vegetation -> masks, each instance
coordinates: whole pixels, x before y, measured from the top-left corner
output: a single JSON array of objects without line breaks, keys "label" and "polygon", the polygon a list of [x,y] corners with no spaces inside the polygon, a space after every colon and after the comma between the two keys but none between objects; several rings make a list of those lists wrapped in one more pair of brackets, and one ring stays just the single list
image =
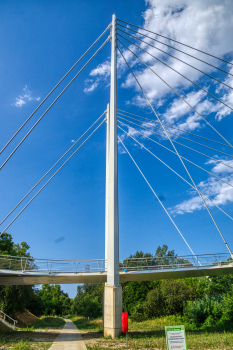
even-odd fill
[{"label": "vegetation", "polygon": [[[233,326],[233,276],[228,274],[224,276],[179,279],[175,280],[148,281],[142,282],[128,282],[122,284],[123,298],[123,310],[129,313],[130,348],[153,348],[166,349],[164,331],[165,325],[184,324],[186,328],[188,343],[188,348],[197,349],[203,348],[216,349],[228,348],[233,343],[233,336],[232,332]],[[125,339],[123,335],[118,341],[102,338],[102,318],[104,284],[98,283],[94,284],[85,284],[78,286],[76,297],[72,301],[59,285],[44,285],[39,289],[29,286],[0,286],[0,309],[9,314],[14,315],[26,308],[37,316],[45,315],[29,326],[27,330],[56,328],[63,327],[65,322],[62,318],[53,316],[73,314],[72,320],[80,331],[85,333],[85,338],[90,331],[92,335],[96,333],[96,340],[87,344],[89,348],[97,349],[117,347],[125,348]],[[167,245],[159,246],[154,254],[138,252],[131,256],[130,267],[139,266],[144,264],[143,258],[149,258],[153,266],[163,264],[167,265],[173,263],[181,264],[190,262],[183,259],[178,258],[173,249],[169,251]],[[11,235],[4,233],[0,238],[0,254],[30,257],[28,243],[14,244]],[[18,340],[12,335],[10,347],[14,349],[47,349],[49,342],[36,345],[30,337],[34,332],[23,332]],[[0,338],[0,346],[9,345]],[[34,264],[32,257],[30,264]]]},{"label": "vegetation", "polygon": [[[46,315],[62,315],[69,314],[71,311],[72,302],[67,293],[64,293],[59,285],[43,285],[41,289],[38,289],[32,286],[0,286],[0,310],[13,317],[16,313],[21,312],[26,308],[27,309],[37,316]],[[14,243],[10,234],[4,233],[0,237],[0,254],[7,255],[31,258],[29,267],[35,266],[33,260],[28,251],[30,247],[25,241],[19,244]],[[4,263],[8,261],[6,256]]]},{"label": "vegetation", "polygon": [[[41,317],[40,319],[36,319],[36,317],[31,317],[31,323],[27,325],[25,323],[25,313],[21,313],[23,314],[18,314],[18,318],[19,322],[16,326],[20,327],[20,332],[12,330],[8,328],[3,329],[2,330],[0,326],[0,348],[3,349],[28,350],[46,350],[50,347],[52,343],[56,338],[59,333],[61,328],[63,328],[65,322],[62,318],[58,317]],[[27,318],[27,323],[29,320]]]},{"label": "vegetation", "polygon": [[102,333],[103,331],[103,323],[101,318],[93,319],[88,319],[84,317],[77,316],[72,318],[71,319],[79,330],[84,331],[88,331]]},{"label": "vegetation", "polygon": [[94,284],[85,284],[81,286],[78,286],[77,290],[77,294],[74,300],[74,301],[71,311],[72,309],[72,314],[80,315],[86,317],[92,317],[94,318],[102,316],[103,300],[104,284],[98,283]]},{"label": "vegetation", "polygon": [[[0,346],[2,346],[6,345],[7,347],[7,349],[9,345],[11,350],[48,350],[51,345],[51,343],[48,344],[44,343],[35,343],[32,338],[31,340],[30,338],[24,340],[20,339],[11,340],[4,338],[6,337],[2,338],[0,336]],[[2,348],[5,349],[5,348],[6,347]]]},{"label": "vegetation", "polygon": [[[158,349],[163,350],[167,349],[165,341],[165,325],[171,325],[184,324],[186,329],[188,349],[196,350],[205,349],[214,349],[216,350],[231,349],[233,341],[233,333],[213,329],[205,330],[198,330],[192,325],[188,323],[180,316],[165,316],[151,320],[146,320],[142,322],[136,322],[129,319],[129,349]],[[87,321],[85,318],[79,318],[78,326],[81,331],[88,350],[125,349],[126,344],[125,335],[122,335],[119,339],[114,339],[103,337],[102,333],[97,329],[101,329],[100,319]]]},{"label": "vegetation", "polygon": [[29,309],[33,314],[38,315],[65,315],[69,314],[71,310],[71,306],[73,301],[69,298],[68,294],[63,292],[60,285],[42,285],[42,289],[34,289],[34,298],[30,304]]},{"label": "vegetation", "polygon": [[[182,317],[182,323],[191,324],[193,329],[207,329],[230,330],[233,326],[233,275],[225,275],[223,276],[179,279],[175,280],[171,280],[136,282],[128,282],[122,284],[123,296],[123,311],[127,311],[132,321],[140,322],[161,317],[171,316]],[[72,308],[72,313],[78,315],[92,318],[101,317],[102,312],[104,284],[85,284],[79,287]],[[158,247],[154,256],[148,253],[138,252],[130,256],[131,260],[131,266],[144,264],[142,259],[148,257],[157,265],[158,257],[161,264],[180,263],[188,263],[188,261],[178,258],[173,249],[169,251],[167,246],[163,245],[162,247]],[[77,322],[83,322],[81,319]]]},{"label": "vegetation", "polygon": [[30,328],[34,329],[38,329],[55,328],[59,328],[64,327],[65,323],[65,321],[63,318],[59,317],[44,316],[40,318],[30,326],[27,326],[27,329],[31,329]]},{"label": "vegetation", "polygon": [[[15,315],[13,314],[18,311],[22,311],[27,308],[30,302],[33,298],[33,290],[32,286],[0,286],[0,309],[7,314]],[[28,251],[29,247],[25,241],[20,244],[14,244],[12,240],[12,236],[4,232],[0,237],[0,254],[5,255],[20,256],[31,257]]]}]

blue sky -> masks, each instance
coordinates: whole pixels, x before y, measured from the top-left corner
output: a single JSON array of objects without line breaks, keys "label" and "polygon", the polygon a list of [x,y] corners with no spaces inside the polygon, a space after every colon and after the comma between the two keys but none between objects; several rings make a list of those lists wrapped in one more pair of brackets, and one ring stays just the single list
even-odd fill
[{"label": "blue sky", "polygon": [[[119,18],[183,42],[231,61],[233,60],[231,35],[233,27],[233,11],[229,1],[172,1],[166,0],[162,2],[156,0],[144,1],[93,1],[86,2],[68,1],[0,1],[0,42],[1,46],[0,65],[1,78],[0,91],[1,98],[0,113],[1,128],[0,149],[33,111],[39,103],[109,24],[113,13]],[[32,256],[40,258],[69,259],[87,259],[104,258],[105,156],[106,128],[104,124],[7,230],[13,237],[14,242],[26,241],[30,246]],[[45,116],[0,172],[0,207],[1,219],[5,217],[9,212],[61,156],[104,111],[109,100],[109,86],[110,42],[104,47]],[[158,245],[166,244],[180,255],[190,253],[187,247],[129,157],[119,145],[119,208],[120,230],[120,257],[124,258],[138,250],[154,253]],[[224,243],[205,209],[195,193],[181,180],[134,141],[119,131],[120,136],[196,254],[227,252]],[[119,44],[162,121],[168,124],[224,143],[224,141],[191,110],[163,83]],[[136,53],[154,69],[232,143],[232,112],[224,106],[138,49]],[[118,58],[118,108],[151,119],[156,119],[119,55]],[[186,162],[188,168],[199,188],[232,217],[233,189]],[[187,66],[143,44],[142,47],[232,106],[232,90],[224,87]],[[97,49],[98,43],[35,114],[7,149],[0,156],[1,164],[53,100]],[[233,184],[233,169],[211,161],[206,158],[177,145],[180,154]],[[129,133],[189,181],[188,176],[177,157],[129,129]],[[233,80],[231,76],[175,51],[169,52],[232,86]],[[217,209],[211,206],[211,211],[229,245],[233,250],[232,221]],[[181,139],[173,139],[233,166],[231,158]],[[231,66],[196,52],[196,56],[233,73]],[[232,155],[232,149],[189,136],[183,135]],[[146,135],[170,148],[169,142],[147,131]],[[63,287],[73,297],[76,291],[76,285]],[[10,217],[0,227],[1,232],[10,221]],[[193,54],[193,50],[176,45],[187,52]]]}]

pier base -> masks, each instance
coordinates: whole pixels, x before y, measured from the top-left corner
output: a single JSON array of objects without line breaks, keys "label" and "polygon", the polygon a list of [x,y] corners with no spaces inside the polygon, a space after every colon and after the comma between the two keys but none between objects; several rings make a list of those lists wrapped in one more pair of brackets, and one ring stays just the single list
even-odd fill
[{"label": "pier base", "polygon": [[121,286],[115,287],[109,286],[105,286],[104,295],[104,336],[111,336],[113,339],[117,337],[121,334],[122,330],[122,288]]}]

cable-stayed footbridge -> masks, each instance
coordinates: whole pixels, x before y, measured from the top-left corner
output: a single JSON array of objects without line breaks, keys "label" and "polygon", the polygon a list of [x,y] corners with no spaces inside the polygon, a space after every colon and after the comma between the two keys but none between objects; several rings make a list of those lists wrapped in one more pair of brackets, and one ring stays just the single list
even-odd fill
[{"label": "cable-stayed footbridge", "polygon": [[[8,284],[15,285],[19,284],[66,283],[84,283],[105,282],[105,324],[105,335],[117,336],[121,331],[121,316],[122,294],[120,283],[128,281],[134,281],[219,275],[233,272],[233,254],[225,238],[210,209],[214,206],[223,213],[227,219],[233,220],[230,214],[224,211],[212,197],[196,184],[189,168],[189,163],[228,186],[233,187],[230,180],[223,178],[204,168],[179,153],[177,145],[207,158],[212,162],[227,168],[233,169],[231,152],[233,147],[229,141],[221,134],[191,102],[175,89],[149,64],[142,59],[143,55],[147,55],[174,71],[220,104],[232,111],[233,108],[227,100],[216,96],[206,88],[199,85],[170,65],[166,59],[160,59],[153,54],[155,49],[207,76],[228,89],[233,89],[225,78],[221,80],[201,70],[193,62],[200,61],[232,77],[232,73],[209,62],[208,58],[213,57],[228,65],[233,65],[232,63],[190,46],[133,24],[118,20],[113,14],[112,22],[71,68],[25,121],[1,150],[0,155],[4,152],[18,134],[49,97],[94,46],[110,31],[108,36],[91,57],[58,95],[0,166],[0,171],[4,168],[22,144],[33,131],[37,125],[84,69],[109,41],[111,41],[111,68],[110,101],[102,115],[85,131],[32,188],[1,221],[0,225],[10,220],[1,232],[2,236],[14,222],[66,164],[85,144],[102,125],[106,123],[106,190],[105,213],[105,259],[84,261],[80,260],[61,260],[41,259],[0,255],[0,285]],[[167,261],[155,257],[119,260],[119,226],[118,203],[118,143],[124,149],[156,198],[179,234],[190,251],[192,255],[170,257]],[[199,255],[195,253],[156,192],[148,180],[125,144],[126,136],[142,149],[146,151],[174,175],[183,180],[191,189],[195,190],[212,221],[225,246],[227,253]],[[155,108],[138,77],[133,65],[128,62],[129,55],[139,62],[177,96],[197,115],[199,119],[216,133],[218,139],[214,140],[188,131],[173,123],[166,123]],[[153,113],[154,117],[148,118],[117,108],[117,48],[119,53],[119,58],[129,71],[143,97]],[[165,149],[180,162],[189,178],[189,181],[143,144],[145,139]],[[49,178],[44,184],[11,220],[9,218],[43,180]],[[207,57],[206,61],[184,50],[189,47],[195,52],[200,52]],[[191,63],[176,56],[171,50],[178,51],[187,57],[191,57]],[[197,145],[212,151],[212,156],[194,148]],[[163,139],[168,140],[171,148],[164,146]],[[161,49],[161,45],[165,45],[165,50]],[[160,43],[159,48],[153,43]],[[188,144],[183,143],[188,140]]]}]

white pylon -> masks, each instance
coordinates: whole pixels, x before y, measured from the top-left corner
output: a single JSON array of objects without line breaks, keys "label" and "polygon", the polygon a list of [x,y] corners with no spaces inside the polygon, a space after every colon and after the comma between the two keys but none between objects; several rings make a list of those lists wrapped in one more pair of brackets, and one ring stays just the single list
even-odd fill
[{"label": "white pylon", "polygon": [[118,203],[118,150],[117,127],[117,66],[116,47],[117,43],[116,32],[116,15],[114,14],[112,18],[111,38],[111,76],[110,101],[109,132],[109,136],[108,140],[109,144],[109,151],[108,155],[109,159],[109,163],[108,195],[108,208],[107,212],[108,216],[107,241],[107,285],[112,286],[119,286],[119,226]]},{"label": "white pylon", "polygon": [[112,18],[111,37],[111,76],[110,99],[110,108],[107,109],[107,129],[106,152],[106,188],[105,233],[105,258],[107,262],[107,283],[105,284],[104,301],[104,335],[114,338],[120,335],[122,330],[122,323],[121,319],[122,315],[122,289],[120,285],[119,272],[119,225],[118,202],[118,150],[117,127],[117,63],[116,50],[117,46],[116,27],[116,17],[114,13]]}]

